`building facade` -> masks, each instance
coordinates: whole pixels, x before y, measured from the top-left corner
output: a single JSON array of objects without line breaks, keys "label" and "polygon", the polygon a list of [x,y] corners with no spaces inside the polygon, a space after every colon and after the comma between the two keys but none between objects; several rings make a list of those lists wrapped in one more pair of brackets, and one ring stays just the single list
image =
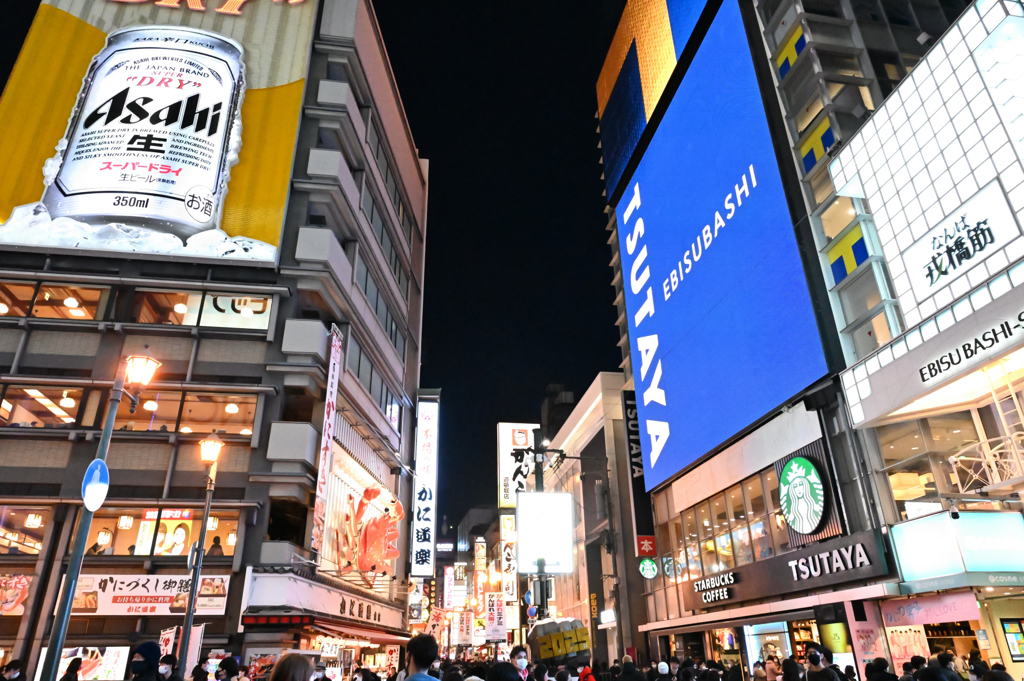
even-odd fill
[{"label": "building facade", "polygon": [[[598,84],[613,273],[626,384],[648,400],[647,429],[643,442],[644,472],[664,471],[650,481],[658,558],[645,574],[648,646],[654,659],[675,655],[740,663],[748,675],[755,660],[800,653],[809,642],[825,648],[842,667],[885,657],[895,671],[913,655],[976,654],[1019,674],[1022,609],[1020,467],[1021,396],[1016,381],[1018,259],[1021,255],[1021,150],[1014,90],[1022,67],[1019,44],[1008,38],[1021,22],[1020,6],[1000,3],[737,3],[741,23],[727,24],[736,2],[708,3],[696,17],[673,3],[629,3]],[[718,236],[741,197],[754,206],[753,165],[725,200],[695,219],[693,244],[657,241],[669,218],[658,192],[694,183],[685,166],[659,180],[650,170],[682,116],[680,98],[709,69],[706,52],[729,38],[750,51],[750,60],[733,71],[736,92],[743,92],[742,70],[753,68],[748,105],[760,108],[777,165],[800,264],[773,290],[807,289],[815,321],[828,370],[744,411],[767,383],[790,380],[779,354],[817,363],[815,344],[786,353],[751,307],[737,248]],[[704,258],[731,257],[730,286],[749,302],[727,321],[744,326],[703,328],[694,312],[713,317],[731,301],[722,295],[715,310],[701,310],[690,298],[719,296],[698,277],[716,275]],[[693,422],[657,406],[682,400],[674,380],[688,373],[688,388],[718,408],[701,412],[700,429],[724,431],[714,446],[696,447]],[[701,382],[699,366],[721,356],[749,370],[733,394]],[[714,176],[717,159],[756,153],[756,131],[749,124],[735,147],[721,140],[703,171]],[[687,334],[651,321],[679,300],[686,301]],[[664,242],[678,248],[679,272],[656,269]],[[705,88],[705,108],[739,104]],[[793,306],[762,298],[760,306],[785,317]],[[775,370],[766,378],[749,367],[748,354]],[[672,366],[665,348],[688,359],[686,367]],[[721,426],[735,408],[745,415]],[[643,212],[649,196],[656,210]]]},{"label": "building facade", "polygon": [[[120,358],[146,350],[162,363],[133,413],[121,402],[107,460],[112,481],[106,501],[93,520],[67,638],[67,658],[80,654],[112,678],[124,676],[131,648],[182,622],[182,593],[188,591],[187,549],[206,523],[206,551],[196,624],[203,624],[202,656],[234,655],[260,677],[283,649],[315,650],[338,679],[355,661],[378,668],[397,663],[397,647],[408,638],[408,526],[418,392],[427,198],[427,162],[418,156],[369,0],[307,0],[305,4],[243,6],[235,14],[179,8],[132,6],[142,23],[200,22],[228,35],[256,12],[287,12],[286,30],[310,37],[293,49],[303,59],[286,84],[262,89],[257,61],[285,64],[283,55],[246,42],[250,80],[242,115],[247,130],[260,129],[259,108],[292,96],[299,106],[274,125],[293,132],[279,158],[264,159],[267,174],[284,158],[286,178],[259,194],[242,192],[252,156],[280,141],[268,132],[261,141],[244,138],[227,209],[255,223],[271,215],[284,216],[276,259],[269,264],[93,252],[12,247],[0,251],[0,333],[3,403],[0,439],[1,570],[10,600],[0,620],[1,661],[21,658],[32,675],[40,665],[81,505],[80,478],[95,454],[106,401]],[[19,112],[17,84],[35,68],[48,30],[77,19],[47,2],[42,8],[5,92],[5,115]],[[223,440],[211,517],[202,517],[205,474],[197,443],[212,431]],[[99,47],[123,6],[98,0],[83,32]],[[324,503],[320,551],[313,548],[314,501]],[[265,47],[275,46],[274,24],[264,25]],[[332,364],[337,374],[337,394],[326,394]],[[366,531],[353,536],[350,522]],[[325,485],[317,498],[318,473]]]}]

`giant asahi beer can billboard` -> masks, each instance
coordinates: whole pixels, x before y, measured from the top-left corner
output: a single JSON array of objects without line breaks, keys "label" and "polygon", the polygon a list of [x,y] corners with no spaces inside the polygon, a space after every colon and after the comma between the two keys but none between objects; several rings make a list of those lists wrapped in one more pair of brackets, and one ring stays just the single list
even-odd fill
[{"label": "giant asahi beer can billboard", "polygon": [[203,261],[275,264],[283,219],[316,14],[316,0],[187,0],[43,0],[0,102],[0,221],[0,248],[53,252],[102,251]]}]

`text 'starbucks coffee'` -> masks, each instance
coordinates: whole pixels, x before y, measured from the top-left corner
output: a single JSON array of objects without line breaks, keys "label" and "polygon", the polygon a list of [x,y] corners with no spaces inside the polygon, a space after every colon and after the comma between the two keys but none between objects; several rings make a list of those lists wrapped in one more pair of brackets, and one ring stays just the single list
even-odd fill
[{"label": "text 'starbucks coffee'", "polygon": [[52,218],[65,217],[91,224],[123,223],[184,238],[218,227],[230,168],[237,161],[241,138],[240,106],[244,91],[243,48],[235,41],[206,31],[172,26],[152,26],[124,29],[110,34],[103,50],[92,61],[59,152],[44,170],[48,183],[42,200]]}]

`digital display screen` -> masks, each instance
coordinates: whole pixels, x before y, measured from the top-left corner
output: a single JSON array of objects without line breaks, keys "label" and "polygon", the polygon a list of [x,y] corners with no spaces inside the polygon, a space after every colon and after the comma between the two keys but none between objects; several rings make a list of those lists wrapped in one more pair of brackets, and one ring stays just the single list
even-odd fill
[{"label": "digital display screen", "polygon": [[724,0],[616,209],[633,371],[637,396],[646,485],[653,488],[781,405],[827,373],[826,362],[743,25],[736,0]]}]

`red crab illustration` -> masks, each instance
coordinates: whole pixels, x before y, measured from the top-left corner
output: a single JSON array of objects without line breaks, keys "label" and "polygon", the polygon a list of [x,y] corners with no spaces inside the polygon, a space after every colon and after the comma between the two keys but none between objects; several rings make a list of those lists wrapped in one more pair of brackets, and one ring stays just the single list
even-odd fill
[{"label": "red crab illustration", "polygon": [[366,584],[372,589],[378,576],[388,575],[389,561],[399,558],[400,552],[395,543],[400,535],[396,524],[404,518],[404,507],[397,500],[392,508],[385,509],[385,514],[363,520],[371,502],[383,492],[378,486],[365,489],[357,505],[353,496],[349,494],[347,511],[344,521],[336,531],[336,542],[340,572],[344,574],[357,570]]}]

